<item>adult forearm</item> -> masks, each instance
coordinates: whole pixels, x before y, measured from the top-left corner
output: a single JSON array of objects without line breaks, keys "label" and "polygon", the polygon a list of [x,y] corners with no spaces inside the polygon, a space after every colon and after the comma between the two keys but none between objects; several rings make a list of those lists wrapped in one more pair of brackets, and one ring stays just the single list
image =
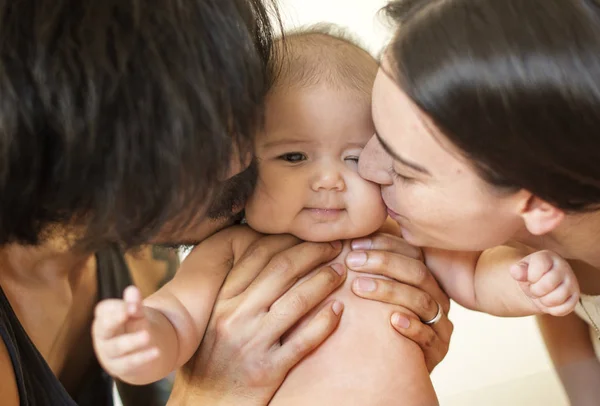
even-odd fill
[{"label": "adult forearm", "polygon": [[557,372],[569,397],[572,406],[586,406],[597,405],[600,398],[600,363],[596,358],[589,331],[588,325],[574,313],[564,317],[555,317],[547,315],[538,316],[537,320],[548,351]]},{"label": "adult forearm", "polygon": [[571,406],[596,406],[600,401],[600,363],[596,358],[592,358],[560,366],[556,369],[569,398]]}]

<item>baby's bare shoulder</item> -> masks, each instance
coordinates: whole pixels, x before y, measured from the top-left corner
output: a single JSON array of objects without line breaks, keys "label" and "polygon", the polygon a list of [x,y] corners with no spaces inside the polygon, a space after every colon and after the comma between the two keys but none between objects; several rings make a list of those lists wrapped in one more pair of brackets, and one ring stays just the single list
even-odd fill
[{"label": "baby's bare shoulder", "polygon": [[246,252],[251,244],[262,237],[263,235],[255,231],[246,225],[235,225],[220,231],[202,242],[195,248],[191,254],[214,258],[218,257],[228,259],[233,264]]}]

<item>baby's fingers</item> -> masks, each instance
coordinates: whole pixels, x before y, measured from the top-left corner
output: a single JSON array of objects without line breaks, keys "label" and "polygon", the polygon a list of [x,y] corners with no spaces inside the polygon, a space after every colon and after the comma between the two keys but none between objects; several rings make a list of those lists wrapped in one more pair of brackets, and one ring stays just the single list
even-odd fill
[{"label": "baby's fingers", "polygon": [[510,271],[511,276],[517,281],[522,282],[527,282],[527,274],[528,264],[524,262],[518,262],[518,263],[511,266],[509,271]]},{"label": "baby's fingers", "polygon": [[138,353],[147,348],[150,342],[150,336],[148,331],[145,330],[123,335],[102,342],[98,347],[99,352],[106,358],[118,358],[123,357],[132,353]]},{"label": "baby's fingers", "polygon": [[568,286],[571,282],[570,278],[573,276],[566,276],[560,272],[550,271],[545,274],[536,282],[531,284],[529,288],[532,295],[539,298],[543,297],[549,294],[558,288],[561,284],[565,283]]},{"label": "baby's fingers", "polygon": [[528,264],[527,269],[527,281],[532,284],[537,282],[541,280],[544,275],[554,267],[554,262],[552,257],[548,251],[541,251],[530,255],[521,261]]},{"label": "baby's fingers", "polygon": [[142,304],[142,297],[141,293],[137,287],[133,286],[128,286],[123,293],[123,299],[127,305],[127,311],[130,317],[139,318],[143,317]]},{"label": "baby's fingers", "polygon": [[127,321],[129,316],[127,312],[126,305],[124,301],[117,299],[109,299],[101,302],[96,306],[95,313],[95,318],[92,327],[92,334],[97,339],[109,339],[125,332],[125,324]]},{"label": "baby's fingers", "polygon": [[562,277],[561,283],[553,290],[539,299],[540,304],[548,309],[547,313],[554,315],[565,315],[571,312],[575,307],[580,295],[580,289],[576,278],[573,274],[568,274]]},{"label": "baby's fingers", "polygon": [[[579,300],[579,293],[574,293],[564,301],[557,305],[548,306],[544,305],[546,307],[545,312],[551,315],[556,316],[564,316],[571,313],[575,308]],[[544,302],[553,302],[550,300],[540,300],[540,303],[544,304]]]},{"label": "baby's fingers", "polygon": [[140,352],[135,352],[120,358],[117,358],[110,361],[110,366],[109,371],[111,375],[122,377],[128,376],[136,371],[141,369],[147,364],[159,357],[160,353],[159,349],[155,347],[152,347],[148,349]]}]

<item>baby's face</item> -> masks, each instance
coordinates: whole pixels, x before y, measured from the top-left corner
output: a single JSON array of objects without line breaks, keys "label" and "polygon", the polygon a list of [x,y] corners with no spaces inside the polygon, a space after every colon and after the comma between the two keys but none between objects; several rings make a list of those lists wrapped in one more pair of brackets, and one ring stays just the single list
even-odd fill
[{"label": "baby's face", "polygon": [[385,220],[386,212],[378,186],[360,177],[357,171],[359,155],[374,132],[371,116],[369,97],[352,90],[333,89],[325,85],[317,85],[305,89],[277,90],[268,98],[265,132],[257,137],[256,152],[259,163],[259,177],[255,191],[246,205],[246,220],[257,231],[270,234],[290,233],[307,241],[328,241],[361,237],[376,231]]}]

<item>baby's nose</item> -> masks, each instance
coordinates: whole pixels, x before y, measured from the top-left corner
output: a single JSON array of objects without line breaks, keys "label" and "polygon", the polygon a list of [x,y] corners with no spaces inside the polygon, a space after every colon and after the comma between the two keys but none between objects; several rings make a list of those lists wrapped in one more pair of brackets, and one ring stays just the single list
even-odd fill
[{"label": "baby's nose", "polygon": [[335,168],[332,167],[328,168],[322,168],[314,177],[312,183],[312,189],[315,191],[327,190],[344,191],[346,187],[343,177],[340,171]]}]

